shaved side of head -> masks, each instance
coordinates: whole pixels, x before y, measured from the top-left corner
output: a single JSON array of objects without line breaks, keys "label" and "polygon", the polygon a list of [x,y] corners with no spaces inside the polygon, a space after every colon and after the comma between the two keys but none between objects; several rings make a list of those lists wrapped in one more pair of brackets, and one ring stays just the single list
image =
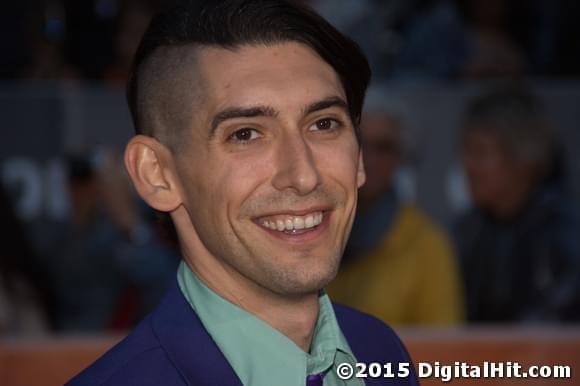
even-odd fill
[{"label": "shaved side of head", "polygon": [[136,80],[140,91],[136,100],[136,116],[139,117],[138,124],[142,134],[154,137],[171,149],[174,149],[187,142],[188,136],[184,134],[192,129],[197,108],[203,99],[204,89],[203,77],[197,67],[197,54],[199,47],[192,45],[168,46],[160,47],[142,63],[143,69]]}]

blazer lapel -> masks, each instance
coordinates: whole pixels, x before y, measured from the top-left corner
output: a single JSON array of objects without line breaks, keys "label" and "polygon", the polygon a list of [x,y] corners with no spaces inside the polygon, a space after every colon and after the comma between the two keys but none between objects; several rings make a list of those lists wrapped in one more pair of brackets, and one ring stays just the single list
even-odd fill
[{"label": "blazer lapel", "polygon": [[175,279],[165,299],[152,315],[152,328],[174,365],[190,385],[201,386],[228,385],[241,385],[241,382],[219,349],[203,326],[199,318],[183,296]]}]

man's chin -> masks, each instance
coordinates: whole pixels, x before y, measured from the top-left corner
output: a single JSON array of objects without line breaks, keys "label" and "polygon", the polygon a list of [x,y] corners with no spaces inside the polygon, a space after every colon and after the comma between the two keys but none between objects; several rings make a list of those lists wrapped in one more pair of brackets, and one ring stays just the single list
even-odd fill
[{"label": "man's chin", "polygon": [[336,276],[339,267],[332,266],[322,271],[314,272],[304,272],[301,274],[289,275],[285,275],[272,283],[273,290],[280,295],[288,297],[301,297],[317,293],[328,285]]}]

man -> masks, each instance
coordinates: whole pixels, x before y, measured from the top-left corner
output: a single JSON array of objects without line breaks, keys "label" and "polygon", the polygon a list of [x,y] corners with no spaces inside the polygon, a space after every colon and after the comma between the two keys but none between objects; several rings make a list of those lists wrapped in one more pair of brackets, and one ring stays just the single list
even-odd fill
[{"label": "man", "polygon": [[314,13],[285,1],[260,0],[191,2],[154,18],[136,55],[128,96],[138,134],[127,145],[125,156],[127,169],[139,194],[152,208],[169,213],[176,228],[184,261],[178,270],[178,280],[163,303],[122,342],[70,383],[74,385],[339,385],[384,384],[384,379],[341,379],[337,373],[340,363],[392,363],[392,384],[417,385],[408,354],[393,332],[375,319],[337,305],[333,307],[321,289],[334,279],[353,219],[358,188],[365,178],[356,131],[369,74],[368,64],[356,46]]},{"label": "man", "polygon": [[580,317],[580,243],[578,239],[580,232],[580,219],[578,208],[566,194],[564,173],[558,161],[559,153],[555,151],[556,144],[539,102],[524,90],[502,87],[480,95],[470,103],[466,112],[462,132],[462,159],[474,207],[460,219],[457,228],[457,242],[461,257],[467,297],[468,317],[470,321],[492,323],[502,322],[529,323],[564,321],[577,321]]},{"label": "man", "polygon": [[390,101],[383,88],[375,87],[368,93],[362,125],[362,139],[366,177],[365,185],[359,190],[359,203],[351,234],[337,279],[328,287],[328,292],[334,300],[370,314],[392,325],[448,325],[461,323],[462,318],[462,296],[454,253],[447,235],[416,206],[404,200],[395,185],[396,173],[403,161],[405,150],[405,126],[404,107],[398,102]]}]

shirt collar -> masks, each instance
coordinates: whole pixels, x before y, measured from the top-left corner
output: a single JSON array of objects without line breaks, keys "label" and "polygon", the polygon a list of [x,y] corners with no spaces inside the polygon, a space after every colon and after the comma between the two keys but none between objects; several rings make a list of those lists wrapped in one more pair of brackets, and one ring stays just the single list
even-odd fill
[{"label": "shirt collar", "polygon": [[242,382],[254,386],[271,385],[282,379],[285,385],[304,385],[306,375],[326,371],[334,364],[337,352],[341,352],[349,356],[354,357],[350,348],[338,325],[332,305],[326,293],[322,292],[319,298],[319,315],[315,328],[310,353],[306,353],[287,337],[263,321],[234,304],[221,297],[210,289],[182,262],[178,271],[178,283],[183,294],[200,319],[202,323]]}]

